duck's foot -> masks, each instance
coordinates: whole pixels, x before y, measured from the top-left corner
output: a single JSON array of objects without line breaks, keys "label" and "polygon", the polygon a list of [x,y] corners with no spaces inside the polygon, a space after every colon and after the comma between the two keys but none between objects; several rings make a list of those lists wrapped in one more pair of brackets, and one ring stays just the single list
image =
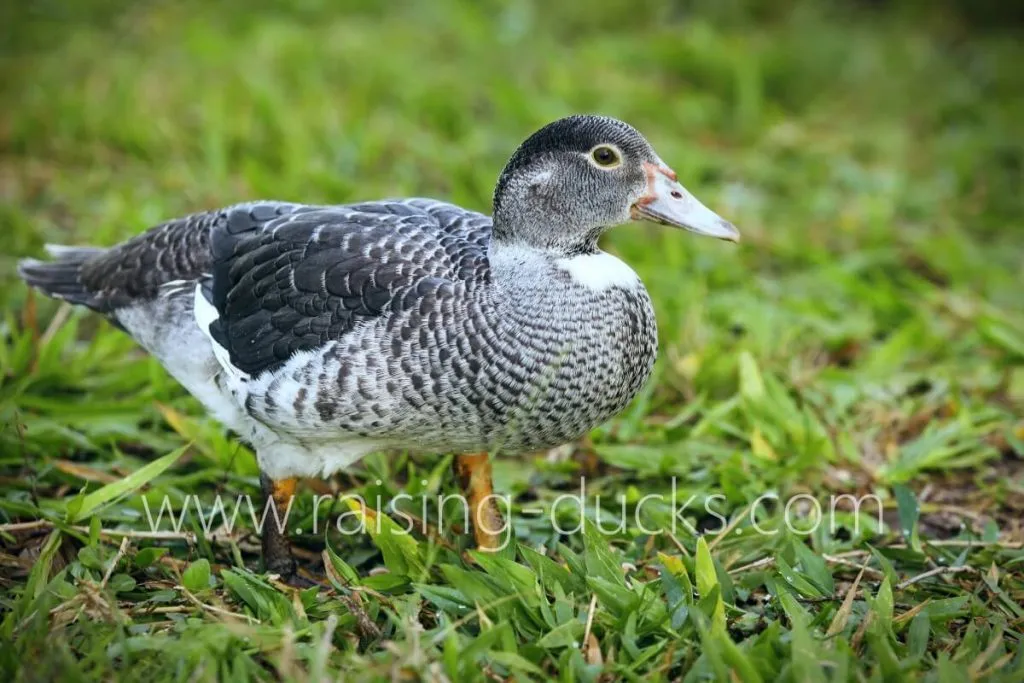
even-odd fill
[{"label": "duck's foot", "polygon": [[282,583],[293,588],[304,590],[312,587],[325,588],[330,588],[330,584],[323,577],[319,577],[304,569],[299,569],[287,575],[281,574],[278,580]]}]

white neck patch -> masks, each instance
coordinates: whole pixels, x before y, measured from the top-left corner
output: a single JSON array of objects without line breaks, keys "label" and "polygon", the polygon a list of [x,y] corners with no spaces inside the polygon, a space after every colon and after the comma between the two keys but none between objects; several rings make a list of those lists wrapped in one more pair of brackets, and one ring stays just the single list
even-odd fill
[{"label": "white neck patch", "polygon": [[570,274],[574,281],[587,288],[596,291],[602,291],[615,287],[626,289],[635,289],[643,286],[636,272],[620,259],[606,252],[599,252],[595,254],[585,254],[557,260],[558,266]]}]

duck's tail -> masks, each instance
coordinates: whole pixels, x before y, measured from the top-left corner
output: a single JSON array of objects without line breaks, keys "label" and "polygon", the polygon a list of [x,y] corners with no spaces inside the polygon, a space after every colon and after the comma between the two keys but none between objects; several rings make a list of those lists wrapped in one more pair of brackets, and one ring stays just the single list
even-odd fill
[{"label": "duck's tail", "polygon": [[24,259],[19,262],[17,270],[19,275],[26,283],[53,298],[88,307],[95,310],[101,310],[100,301],[94,292],[89,291],[81,282],[81,269],[87,262],[105,251],[101,248],[91,247],[78,247],[58,245],[46,245],[45,250],[55,260],[43,261],[35,259]]}]

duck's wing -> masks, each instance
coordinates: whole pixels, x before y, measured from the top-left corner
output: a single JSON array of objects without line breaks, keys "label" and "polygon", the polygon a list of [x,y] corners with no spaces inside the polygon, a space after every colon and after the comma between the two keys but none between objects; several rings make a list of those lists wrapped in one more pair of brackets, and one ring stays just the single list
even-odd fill
[{"label": "duck's wing", "polygon": [[243,216],[251,223],[265,223],[283,216],[316,208],[298,204],[268,201],[243,204],[175,219],[153,227],[131,239],[109,248],[46,245],[51,260],[23,259],[18,266],[18,272],[27,283],[52,297],[88,307],[107,316],[114,324],[119,324],[118,311],[147,303],[178,288],[194,289],[195,283],[211,272],[210,236],[215,229]]},{"label": "duck's wing", "polygon": [[[266,201],[243,204],[191,215],[163,223],[109,249],[99,250],[82,260],[77,276],[78,283],[89,296],[88,305],[102,313],[113,314],[119,309],[153,300],[171,285],[191,286],[211,272],[212,262],[210,247],[211,236],[215,230],[229,227],[230,223],[244,216],[247,224],[264,223],[313,208],[305,205],[281,202]],[[73,257],[78,250],[68,248],[68,255],[56,254],[59,264]]]},{"label": "duck's wing", "polygon": [[233,213],[210,230],[211,272],[199,293],[217,312],[203,317],[197,307],[197,317],[216,343],[224,349],[232,367],[251,376],[277,368],[298,351],[316,348],[341,337],[361,322],[450,295],[455,282],[481,280],[487,278],[487,251],[491,222],[487,216],[431,200],[408,200],[313,208],[263,220],[247,211]]}]

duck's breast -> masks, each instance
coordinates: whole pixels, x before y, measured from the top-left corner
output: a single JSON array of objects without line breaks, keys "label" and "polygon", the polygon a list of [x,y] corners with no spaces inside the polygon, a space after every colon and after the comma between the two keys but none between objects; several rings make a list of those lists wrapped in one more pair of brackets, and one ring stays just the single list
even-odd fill
[{"label": "duck's breast", "polygon": [[513,293],[502,297],[494,315],[496,330],[485,360],[479,389],[501,410],[492,439],[500,442],[503,429],[509,446],[521,451],[551,447],[579,437],[621,411],[637,395],[650,376],[657,353],[657,328],[651,299],[634,271],[614,256],[600,252],[554,262],[542,277],[521,277]]}]

